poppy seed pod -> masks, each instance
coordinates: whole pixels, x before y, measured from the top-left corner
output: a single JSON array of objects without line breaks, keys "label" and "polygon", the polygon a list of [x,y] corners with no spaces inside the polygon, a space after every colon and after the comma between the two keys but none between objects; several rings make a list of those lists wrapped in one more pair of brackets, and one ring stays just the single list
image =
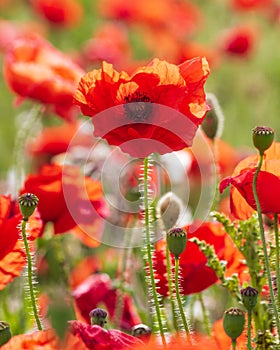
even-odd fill
[{"label": "poppy seed pod", "polygon": [[107,316],[107,312],[104,310],[100,308],[94,308],[89,314],[91,321],[91,325],[98,325],[102,327],[108,322],[106,320]]},{"label": "poppy seed pod", "polygon": [[240,292],[243,304],[248,311],[250,312],[253,310],[257,303],[258,295],[258,291],[254,288],[249,286],[245,288],[240,290]]},{"label": "poppy seed pod", "polygon": [[20,208],[20,210],[23,216],[23,220],[27,221],[30,216],[32,215],[36,208],[38,204],[39,200],[37,196],[31,193],[25,193],[19,197],[18,201]]},{"label": "poppy seed pod", "polygon": [[245,323],[245,318],[244,311],[238,308],[232,307],[224,312],[223,319],[223,325],[225,332],[233,341],[237,339],[242,333],[244,331]]},{"label": "poppy seed pod", "polygon": [[173,253],[176,259],[179,259],[180,254],[182,254],[186,247],[187,241],[187,237],[186,230],[183,228],[174,228],[170,230],[169,230],[167,234],[167,241],[168,249],[169,249],[171,253]]},{"label": "poppy seed pod", "polygon": [[258,126],[253,129],[253,142],[254,146],[258,149],[261,155],[263,155],[265,150],[266,150],[272,145],[274,138],[274,131],[272,128],[264,126]]},{"label": "poppy seed pod", "polygon": [[131,331],[132,336],[134,336],[143,340],[149,340],[151,336],[152,332],[151,328],[144,324],[136,324],[132,329],[132,333]]},{"label": "poppy seed pod", "polygon": [[12,337],[9,324],[8,323],[4,321],[0,321],[0,346],[1,346],[8,342],[11,338]]}]

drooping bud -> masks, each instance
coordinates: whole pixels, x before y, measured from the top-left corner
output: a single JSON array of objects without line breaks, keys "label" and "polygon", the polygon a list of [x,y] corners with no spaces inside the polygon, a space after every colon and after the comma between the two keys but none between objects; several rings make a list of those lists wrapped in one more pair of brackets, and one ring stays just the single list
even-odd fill
[{"label": "drooping bud", "polygon": [[132,329],[132,333],[131,331],[132,336],[134,336],[141,339],[145,341],[147,341],[150,339],[152,332],[151,328],[144,324],[136,324]]},{"label": "drooping bud", "polygon": [[234,341],[241,335],[244,330],[245,326],[245,312],[238,308],[232,307],[224,312],[223,319],[223,327],[225,331],[226,334]]},{"label": "drooping bud", "polygon": [[274,138],[274,131],[272,128],[264,126],[258,126],[253,129],[253,142],[254,146],[258,149],[261,155],[263,155],[265,150],[266,150],[272,145]]},{"label": "drooping bud", "polygon": [[167,231],[169,230],[176,225],[177,222],[181,213],[183,206],[183,204],[180,198],[175,194],[171,192],[168,192],[159,199],[156,209],[157,211],[157,217],[162,220],[164,227]]},{"label": "drooping bud", "polygon": [[187,242],[187,237],[186,230],[183,228],[174,228],[170,230],[169,230],[167,234],[167,239],[166,237],[168,248],[172,254],[173,253],[176,259],[179,259],[180,254],[185,250]]},{"label": "drooping bud", "polygon": [[215,95],[211,93],[207,93],[207,104],[209,105],[210,109],[207,113],[205,118],[201,125],[202,129],[208,138],[212,140],[216,137],[221,137],[224,121],[224,117],[221,108],[217,99]]},{"label": "drooping bud", "polygon": [[248,311],[250,312],[253,310],[257,303],[258,297],[258,290],[254,288],[249,286],[245,288],[240,290],[240,292],[243,304]]},{"label": "drooping bud", "polygon": [[104,310],[100,308],[94,308],[89,314],[91,322],[91,325],[98,325],[102,327],[108,322],[106,320],[107,316],[107,312]]},{"label": "drooping bud", "polygon": [[10,340],[12,336],[10,328],[9,323],[8,323],[4,321],[0,321],[0,346],[4,345],[6,343]]},{"label": "drooping bud", "polygon": [[24,193],[18,198],[18,202],[20,207],[20,210],[23,216],[23,220],[28,221],[29,217],[32,215],[36,208],[38,204],[39,200],[37,196],[31,193]]}]

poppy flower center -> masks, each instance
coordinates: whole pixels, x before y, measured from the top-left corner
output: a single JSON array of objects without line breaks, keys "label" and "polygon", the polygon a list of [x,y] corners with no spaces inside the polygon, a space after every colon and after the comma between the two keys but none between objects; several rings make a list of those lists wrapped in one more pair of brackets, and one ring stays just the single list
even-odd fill
[{"label": "poppy flower center", "polygon": [[128,118],[137,121],[135,122],[140,122],[146,120],[149,116],[151,114],[152,108],[151,102],[149,97],[143,92],[142,92],[137,91],[132,94],[130,94],[124,98],[124,103],[125,112]]}]

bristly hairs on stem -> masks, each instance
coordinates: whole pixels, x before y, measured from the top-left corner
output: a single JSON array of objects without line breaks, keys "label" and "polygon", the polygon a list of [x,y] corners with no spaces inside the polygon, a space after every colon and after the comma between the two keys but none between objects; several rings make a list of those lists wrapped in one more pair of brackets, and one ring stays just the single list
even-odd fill
[{"label": "bristly hairs on stem", "polygon": [[145,278],[149,293],[149,301],[153,318],[153,329],[160,334],[163,346],[166,346],[166,339],[165,337],[167,326],[165,311],[163,307],[157,290],[154,267],[152,259],[154,239],[154,233],[153,228],[154,224],[152,208],[152,197],[151,199],[152,191],[150,185],[152,166],[150,159],[150,157],[146,157],[142,166],[141,167],[141,171],[139,189],[143,205],[142,209],[143,217],[142,219],[143,223],[143,235],[144,241],[142,252],[143,250],[143,257],[146,268],[146,274]]}]

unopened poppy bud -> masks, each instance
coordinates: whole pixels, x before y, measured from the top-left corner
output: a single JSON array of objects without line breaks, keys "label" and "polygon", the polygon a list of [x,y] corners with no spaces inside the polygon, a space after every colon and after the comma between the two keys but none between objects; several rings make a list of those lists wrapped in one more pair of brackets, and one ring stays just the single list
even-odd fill
[{"label": "unopened poppy bud", "polygon": [[225,332],[232,340],[236,340],[242,333],[244,331],[245,325],[245,312],[238,308],[232,307],[224,312],[223,319],[223,327],[225,331]]},{"label": "unopened poppy bud", "polygon": [[8,342],[11,338],[12,337],[10,327],[8,323],[4,321],[0,321],[0,346],[1,346]]},{"label": "unopened poppy bud", "polygon": [[208,138],[213,139],[215,138],[217,133],[218,127],[218,119],[214,110],[212,108],[209,112],[208,110],[206,117],[201,125],[202,129]]},{"label": "unopened poppy bud", "polygon": [[18,198],[18,202],[20,207],[20,210],[23,216],[23,220],[27,221],[30,216],[32,215],[36,208],[38,204],[39,200],[37,196],[31,193],[25,193]]},{"label": "unopened poppy bud", "polygon": [[183,207],[183,206],[182,202],[178,196],[171,192],[168,192],[159,199],[157,206],[157,217],[161,219],[163,223],[164,227],[167,231],[176,225]]},{"label": "unopened poppy bud", "polygon": [[151,328],[144,324],[136,324],[132,329],[132,336],[134,336],[141,339],[146,341],[150,339],[152,332]]},{"label": "unopened poppy bud", "polygon": [[108,322],[106,320],[107,316],[107,312],[104,310],[100,308],[95,308],[97,309],[93,309],[89,314],[91,322],[91,325],[98,325],[102,327]]},{"label": "unopened poppy bud", "polygon": [[174,228],[170,230],[169,230],[167,234],[167,241],[168,249],[169,249],[171,253],[173,253],[176,259],[179,259],[180,254],[184,251],[186,247],[187,239],[186,230],[183,228]]},{"label": "unopened poppy bud", "polygon": [[258,126],[253,129],[253,142],[254,146],[258,149],[261,155],[263,155],[265,150],[266,150],[272,145],[274,138],[274,131],[272,128],[264,126]]},{"label": "unopened poppy bud", "polygon": [[256,305],[257,304],[258,294],[258,290],[254,288],[249,286],[245,288],[240,290],[242,301],[246,309],[250,312],[251,312]]}]

